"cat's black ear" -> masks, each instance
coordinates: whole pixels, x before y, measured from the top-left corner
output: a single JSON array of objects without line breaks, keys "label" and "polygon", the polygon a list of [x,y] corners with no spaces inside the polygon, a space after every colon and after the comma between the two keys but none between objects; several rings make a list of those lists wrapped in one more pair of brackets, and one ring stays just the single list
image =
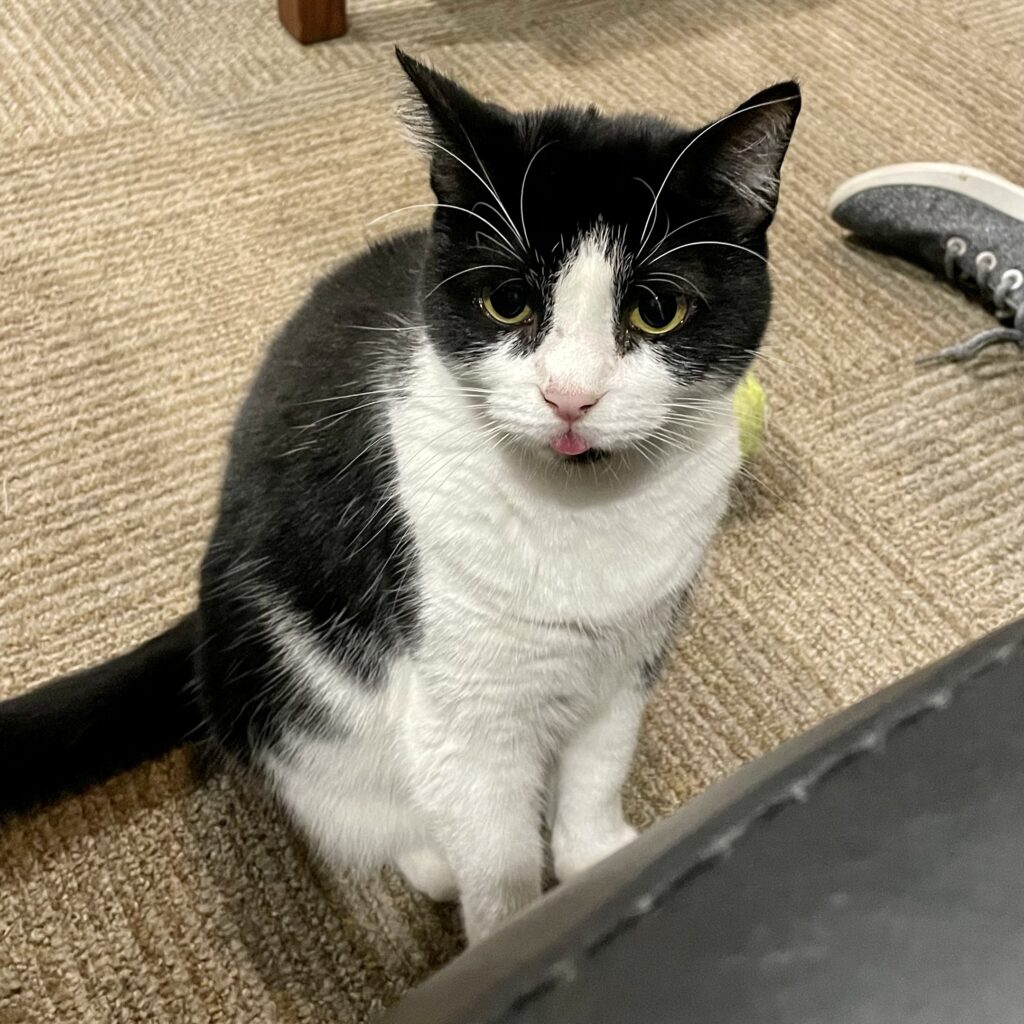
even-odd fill
[{"label": "cat's black ear", "polygon": [[494,150],[513,137],[513,115],[500,106],[479,99],[455,81],[417,61],[396,47],[396,57],[416,91],[411,103],[403,110],[404,121],[418,143],[426,150],[431,162],[431,185],[440,202],[462,203],[481,186],[477,175],[487,175],[482,166],[483,154]]},{"label": "cat's black ear", "polygon": [[751,232],[766,229],[774,214],[778,199],[781,168],[801,106],[801,94],[797,82],[789,81],[772,86],[754,95],[730,114],[704,129],[707,137],[700,140],[714,193],[738,227]]}]

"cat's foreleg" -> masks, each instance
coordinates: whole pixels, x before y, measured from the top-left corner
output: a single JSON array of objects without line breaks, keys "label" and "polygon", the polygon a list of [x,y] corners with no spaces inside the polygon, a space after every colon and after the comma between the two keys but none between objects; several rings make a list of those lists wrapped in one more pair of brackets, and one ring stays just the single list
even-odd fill
[{"label": "cat's foreleg", "polygon": [[464,729],[450,720],[419,724],[414,785],[416,803],[426,812],[433,838],[442,849],[457,881],[467,936],[471,944],[491,933],[506,919],[540,897],[543,855],[539,824],[543,769],[542,758],[529,740],[497,721],[489,730]]},{"label": "cat's foreleg", "polygon": [[642,678],[629,680],[616,690],[596,713],[582,723],[563,750],[557,770],[552,845],[555,873],[560,882],[573,877],[630,842],[638,832],[625,821],[622,809],[621,791],[630,767],[645,701],[645,687]]},{"label": "cat's foreleg", "polygon": [[423,844],[411,847],[397,854],[394,862],[409,884],[435,902],[447,902],[455,900],[458,894],[457,881],[444,853],[438,845],[432,842],[424,842]]}]

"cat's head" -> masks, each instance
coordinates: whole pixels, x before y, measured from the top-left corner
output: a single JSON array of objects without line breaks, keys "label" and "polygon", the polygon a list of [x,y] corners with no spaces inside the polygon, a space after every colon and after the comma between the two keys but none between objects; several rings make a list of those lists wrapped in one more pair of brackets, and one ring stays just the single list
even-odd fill
[{"label": "cat's head", "polygon": [[759,92],[730,114],[694,131],[648,115],[606,116],[596,110],[562,107],[518,114],[476,98],[461,86],[398,51],[398,58],[419,94],[413,126],[429,151],[431,184],[437,199],[424,282],[423,310],[432,343],[458,378],[481,391],[486,418],[505,436],[568,459],[631,449],[652,451],[698,429],[709,403],[725,398],[745,372],[761,341],[771,305],[765,234],[775,212],[781,166],[800,107],[799,88],[791,81]]}]

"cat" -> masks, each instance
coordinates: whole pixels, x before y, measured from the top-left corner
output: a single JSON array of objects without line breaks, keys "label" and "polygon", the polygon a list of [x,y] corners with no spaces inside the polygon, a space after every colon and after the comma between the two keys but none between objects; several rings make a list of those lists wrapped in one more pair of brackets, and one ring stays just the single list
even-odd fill
[{"label": "cat", "polygon": [[608,116],[589,106],[513,114],[398,50],[396,55],[410,82],[408,124],[427,153],[434,203],[431,226],[378,241],[325,278],[276,337],[236,420],[216,524],[201,569],[199,609],[136,651],[0,704],[0,810],[23,811],[202,734],[265,783],[327,864],[340,870],[395,864],[411,885],[437,900],[459,898],[469,942],[483,938],[541,894],[546,819],[555,876],[568,880],[632,840],[620,800],[644,707],[726,505],[741,461],[731,395],[758,351],[770,312],[766,234],[777,205],[780,170],[801,104],[796,83],[774,85],[697,131],[648,115]]}]

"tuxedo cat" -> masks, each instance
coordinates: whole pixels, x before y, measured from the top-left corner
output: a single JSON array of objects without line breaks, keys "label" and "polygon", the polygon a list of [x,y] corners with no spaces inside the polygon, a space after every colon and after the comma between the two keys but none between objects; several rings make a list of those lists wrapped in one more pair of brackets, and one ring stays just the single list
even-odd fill
[{"label": "tuxedo cat", "polygon": [[766,232],[776,208],[780,168],[800,106],[796,84],[775,85],[697,131],[648,115],[612,116],[566,106],[517,114],[480,98],[399,51],[416,102],[409,123],[428,155],[435,203],[430,226],[376,243],[322,280],[274,341],[236,421],[217,522],[202,566],[199,608],[159,638],[122,657],[0,704],[0,809],[23,810],[195,737],[212,742],[264,781],[325,860],[339,869],[395,864],[411,884],[437,900],[459,897],[469,940],[478,940],[541,893],[545,815],[557,878],[568,879],[631,840],[620,799],[643,707],[728,499],[740,459],[731,395],[759,347],[770,309]]}]

